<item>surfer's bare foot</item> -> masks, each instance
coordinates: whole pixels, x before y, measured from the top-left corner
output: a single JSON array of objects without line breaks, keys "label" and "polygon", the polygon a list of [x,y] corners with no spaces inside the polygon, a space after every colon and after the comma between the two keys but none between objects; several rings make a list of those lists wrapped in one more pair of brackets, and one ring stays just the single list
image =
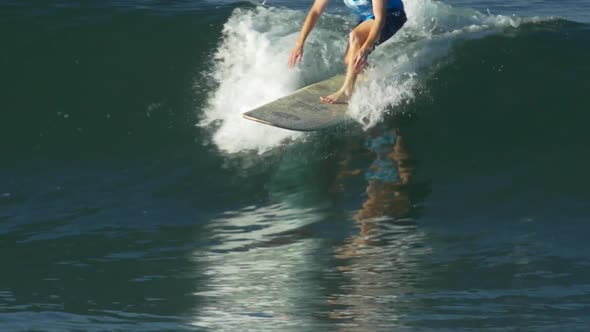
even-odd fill
[{"label": "surfer's bare foot", "polygon": [[344,91],[339,91],[337,92],[332,94],[328,96],[322,97],[320,97],[321,102],[333,104],[348,104],[350,98],[346,92]]}]

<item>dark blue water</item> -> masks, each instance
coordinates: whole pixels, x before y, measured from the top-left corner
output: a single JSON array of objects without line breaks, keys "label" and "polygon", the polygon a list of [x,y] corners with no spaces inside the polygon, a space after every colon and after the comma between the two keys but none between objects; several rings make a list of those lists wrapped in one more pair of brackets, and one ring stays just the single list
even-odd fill
[{"label": "dark blue water", "polygon": [[220,1],[26,1],[4,1],[0,5],[0,235],[0,331],[229,331],[240,330],[413,331],[585,331],[590,323],[590,245],[588,241],[590,142],[586,133],[590,107],[590,10],[588,1],[491,2],[474,0],[441,2],[406,0],[409,22],[397,36],[371,54],[369,80],[350,105],[354,122],[320,132],[302,134],[287,132],[243,120],[241,112],[342,71],[341,54],[346,46],[346,33],[355,22],[335,0],[308,41],[303,65],[293,72],[286,69],[288,55],[310,2],[284,1],[250,2]]}]

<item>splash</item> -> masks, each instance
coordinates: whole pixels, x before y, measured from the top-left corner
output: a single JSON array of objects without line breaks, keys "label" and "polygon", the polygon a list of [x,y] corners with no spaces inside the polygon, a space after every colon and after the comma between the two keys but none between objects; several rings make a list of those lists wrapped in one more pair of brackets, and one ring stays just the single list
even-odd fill
[{"label": "splash", "polygon": [[[327,43],[311,52],[306,51],[303,61],[305,65],[290,70],[287,65],[290,51],[295,43],[305,13],[292,10],[260,7],[254,10],[236,9],[224,26],[222,41],[214,57],[214,67],[208,78],[218,84],[208,103],[201,126],[217,125],[212,140],[221,151],[232,153],[248,150],[255,150],[261,153],[280,144],[284,141],[301,137],[301,133],[283,130],[243,119],[240,114],[291,93],[307,83],[320,80],[331,70],[335,74],[334,65],[336,53],[330,50],[345,47],[343,42],[336,46],[332,43]],[[317,44],[318,39],[334,33],[319,27],[319,32],[309,39],[308,45]]]},{"label": "splash", "polygon": [[[230,153],[252,150],[262,153],[291,140],[301,139],[302,134],[275,128],[242,119],[241,114],[256,107],[289,94],[303,86],[329,77],[344,70],[342,55],[346,47],[348,31],[355,25],[354,18],[348,15],[325,14],[307,40],[304,54],[303,65],[291,71],[287,66],[288,57],[297,37],[306,13],[284,8],[268,8],[259,6],[254,9],[236,9],[224,26],[220,44],[214,56],[212,69],[208,77],[216,86],[210,96],[200,126],[212,128],[212,140],[219,150]],[[365,77],[360,79],[349,107],[350,115],[367,129],[381,121],[387,112],[396,111],[399,106],[414,99],[421,80],[426,77],[434,64],[447,56],[456,41],[484,36],[508,27],[516,27],[525,20],[519,18],[486,14],[471,9],[457,8],[432,0],[405,0],[408,21],[401,31],[373,52]]]},{"label": "splash", "polygon": [[415,98],[420,82],[432,72],[434,65],[449,55],[452,47],[456,42],[467,39],[480,38],[487,35],[497,33],[508,27],[517,27],[524,22],[535,20],[498,15],[484,14],[475,10],[463,8],[456,8],[440,2],[427,0],[404,0],[408,20],[402,29],[391,39],[376,49],[371,56],[371,63],[366,73],[366,77],[360,79],[350,104],[349,111],[353,118],[363,125],[365,129],[372,127],[382,121],[386,112],[395,112],[399,107]]}]

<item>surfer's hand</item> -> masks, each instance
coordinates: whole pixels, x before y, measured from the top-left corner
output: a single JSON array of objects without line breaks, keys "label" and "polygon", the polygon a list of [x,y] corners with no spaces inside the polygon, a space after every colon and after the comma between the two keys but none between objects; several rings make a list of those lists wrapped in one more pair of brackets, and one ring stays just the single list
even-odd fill
[{"label": "surfer's hand", "polygon": [[356,72],[358,72],[365,66],[367,62],[367,58],[370,52],[369,50],[365,48],[361,48],[357,53],[354,59],[354,68]]},{"label": "surfer's hand", "polygon": [[302,59],[303,53],[303,45],[301,45],[297,44],[293,50],[292,50],[289,61],[289,68],[293,68],[296,64],[298,62],[300,63]]}]

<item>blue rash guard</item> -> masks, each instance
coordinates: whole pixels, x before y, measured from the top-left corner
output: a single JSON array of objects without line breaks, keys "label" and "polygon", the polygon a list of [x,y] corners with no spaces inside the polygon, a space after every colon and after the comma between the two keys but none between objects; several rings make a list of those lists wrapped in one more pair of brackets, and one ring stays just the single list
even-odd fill
[{"label": "blue rash guard", "polygon": [[[345,5],[353,11],[358,17],[360,22],[370,19],[374,19],[374,15],[372,7],[372,0],[344,0]],[[404,7],[402,1],[403,0],[387,0],[386,8],[388,12],[395,11],[403,11]]]}]

